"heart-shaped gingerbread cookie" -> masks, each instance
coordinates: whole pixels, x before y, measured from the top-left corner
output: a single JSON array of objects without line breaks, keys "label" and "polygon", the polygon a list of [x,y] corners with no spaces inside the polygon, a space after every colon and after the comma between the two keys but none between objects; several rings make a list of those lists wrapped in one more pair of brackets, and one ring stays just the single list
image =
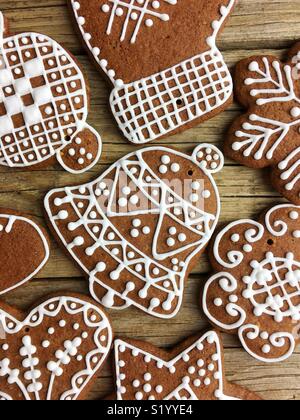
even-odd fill
[{"label": "heart-shaped gingerbread cookie", "polygon": [[42,268],[46,263],[49,257],[49,247],[46,232],[37,224],[27,216],[11,210],[0,209],[0,295],[5,293],[25,283],[35,276]]},{"label": "heart-shaped gingerbread cookie", "polygon": [[0,400],[70,400],[83,399],[95,379],[95,375],[103,364],[111,348],[112,336],[112,330],[108,319],[100,307],[84,296],[72,294],[48,297],[45,301],[34,308],[27,315],[0,302]]}]

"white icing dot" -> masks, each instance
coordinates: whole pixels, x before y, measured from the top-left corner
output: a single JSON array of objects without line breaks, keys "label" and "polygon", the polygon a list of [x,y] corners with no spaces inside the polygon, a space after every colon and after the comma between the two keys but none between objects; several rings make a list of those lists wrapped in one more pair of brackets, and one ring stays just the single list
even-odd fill
[{"label": "white icing dot", "polygon": [[290,219],[294,220],[298,220],[299,216],[299,213],[296,211],[291,211],[289,215]]},{"label": "white icing dot", "polygon": [[214,301],[214,305],[217,307],[221,307],[223,303],[222,299],[218,298],[217,297]]}]

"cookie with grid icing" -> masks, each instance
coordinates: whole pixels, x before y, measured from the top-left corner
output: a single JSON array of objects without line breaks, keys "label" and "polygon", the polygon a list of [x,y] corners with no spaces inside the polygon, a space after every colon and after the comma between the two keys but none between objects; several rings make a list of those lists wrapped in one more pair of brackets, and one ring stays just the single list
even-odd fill
[{"label": "cookie with grid icing", "polygon": [[101,152],[101,139],[98,133],[87,124],[89,97],[89,90],[84,76],[77,63],[65,49],[56,42],[45,35],[29,32],[16,35],[9,35],[7,22],[0,11],[0,165],[15,168],[29,168],[33,166],[45,166],[52,159],[56,158],[63,168],[72,173],[78,173],[86,171],[95,165],[99,159]]},{"label": "cookie with grid icing", "polygon": [[191,156],[163,147],[150,147],[125,156],[94,181],[80,186],[60,188],[49,192],[45,199],[45,208],[50,227],[56,238],[89,279],[90,291],[94,298],[105,306],[111,308],[126,308],[132,305],[154,316],[162,318],[170,318],[175,316],[182,305],[184,286],[189,274],[203,252],[217,224],[220,212],[220,202],[218,190],[212,175],[223,168],[223,156],[217,148],[206,144],[198,145]]},{"label": "cookie with grid icing", "polygon": [[200,400],[204,401],[241,400],[260,400],[257,395],[244,388],[228,382],[225,375],[223,349],[221,337],[216,331],[209,331],[201,336],[190,338],[176,347],[171,351],[162,350],[148,343],[134,340],[119,339],[115,341],[115,367],[116,389],[116,400],[122,400],[153,401],[158,400],[173,401]]},{"label": "cookie with grid icing", "polygon": [[48,260],[49,254],[48,236],[45,230],[32,219],[28,216],[16,211],[0,208],[0,296],[24,284],[35,276],[44,266]]},{"label": "cookie with grid icing", "polygon": [[135,144],[143,144],[194,126],[216,115],[228,106],[232,98],[232,80],[227,66],[221,53],[216,45],[218,35],[234,7],[235,0],[75,0],[69,0],[76,27],[92,59],[114,87],[110,97],[110,107],[121,131],[128,140]]},{"label": "cookie with grid icing", "polygon": [[71,293],[59,295],[50,295],[39,302],[27,312],[21,311],[0,301],[0,400],[32,401],[69,400],[83,400],[94,382],[110,351],[112,340],[112,329],[109,320],[100,306],[85,296]]},{"label": "cookie with grid icing", "polygon": [[216,236],[210,255],[212,264],[216,274],[209,279],[205,287],[203,295],[203,305],[204,311],[213,325],[223,331],[238,335],[245,350],[252,356],[261,361],[268,362],[280,362],[290,357],[299,341],[300,295],[300,208],[289,204],[283,204],[275,207],[263,214],[259,221],[243,220],[231,223]]}]

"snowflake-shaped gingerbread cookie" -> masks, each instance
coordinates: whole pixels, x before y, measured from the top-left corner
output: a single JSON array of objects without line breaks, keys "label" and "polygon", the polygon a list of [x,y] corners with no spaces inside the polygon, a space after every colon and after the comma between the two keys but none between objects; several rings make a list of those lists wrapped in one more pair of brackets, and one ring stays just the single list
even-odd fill
[{"label": "snowflake-shaped gingerbread cookie", "polygon": [[263,215],[259,221],[245,220],[234,222],[229,225],[216,236],[211,255],[211,260],[213,267],[217,273],[206,284],[203,296],[203,305],[205,313],[213,324],[225,332],[237,333],[243,346],[248,353],[259,360],[267,362],[278,362],[289,358],[292,354],[299,339],[300,305],[300,207],[288,205],[278,205]]},{"label": "snowflake-shaped gingerbread cookie", "polygon": [[0,11],[0,165],[16,168],[28,168],[38,165],[44,165],[50,160],[56,158],[63,168],[72,173],[81,173],[93,167],[99,160],[102,146],[99,134],[87,124],[89,100],[89,91],[86,80],[77,63],[67,51],[55,41],[45,35],[29,32],[16,35],[8,35],[7,22]]},{"label": "snowflake-shaped gingerbread cookie", "polygon": [[181,307],[185,281],[211,237],[217,224],[220,212],[219,194],[212,174],[218,172],[223,166],[223,156],[216,147],[206,144],[202,144],[196,148],[191,156],[163,147],[146,148],[126,156],[117,162],[95,181],[81,186],[61,188],[51,191],[45,199],[45,207],[52,231],[89,279],[91,293],[95,299],[110,308],[123,308],[133,305],[157,317],[168,318],[175,316]]},{"label": "snowflake-shaped gingerbread cookie", "polygon": [[290,201],[297,205],[300,205],[300,42],[290,50],[288,61],[284,63],[280,62],[277,58],[269,56],[257,56],[241,61],[237,66],[235,76],[236,96],[240,103],[247,109],[247,113],[237,119],[231,127],[225,149],[226,154],[235,160],[250,167],[257,168],[271,167],[272,177],[272,182],[277,190]]}]

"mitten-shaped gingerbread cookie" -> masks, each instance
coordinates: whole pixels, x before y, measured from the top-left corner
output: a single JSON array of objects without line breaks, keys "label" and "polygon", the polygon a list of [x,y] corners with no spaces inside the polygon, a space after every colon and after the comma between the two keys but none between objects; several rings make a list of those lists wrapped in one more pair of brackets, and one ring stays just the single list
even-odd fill
[{"label": "mitten-shaped gingerbread cookie", "polygon": [[87,394],[110,350],[112,341],[112,331],[109,320],[100,307],[84,296],[72,294],[50,296],[40,303],[26,314],[0,301],[0,400],[82,400]]},{"label": "mitten-shaped gingerbread cookie", "polygon": [[30,32],[12,36],[8,36],[7,24],[0,11],[0,165],[18,168],[28,168],[34,165],[42,165],[55,156],[63,168],[73,173],[78,173],[86,171],[95,165],[99,159],[101,152],[101,139],[98,133],[87,124],[89,96],[87,84],[82,72],[70,54],[57,43],[45,35]]},{"label": "mitten-shaped gingerbread cookie", "polygon": [[110,106],[120,129],[126,138],[133,143],[143,144],[169,134],[181,131],[214,116],[225,109],[232,96],[232,80],[228,69],[220,52],[216,46],[217,36],[233,8],[235,0],[123,0],[69,0],[80,33],[93,59],[114,86],[110,99]]},{"label": "mitten-shaped gingerbread cookie", "polygon": [[221,338],[215,331],[210,331],[199,337],[192,337],[170,352],[154,347],[148,343],[131,340],[115,340],[116,391],[118,400],[162,400],[172,401],[179,400],[259,400],[258,396],[246,389],[228,382],[225,377],[223,348]]},{"label": "mitten-shaped gingerbread cookie", "polygon": [[48,260],[49,256],[49,248],[47,235],[43,228],[26,215],[15,211],[4,209],[0,209],[0,295],[4,294],[9,291],[18,287],[30,280],[41,270]]},{"label": "mitten-shaped gingerbread cookie", "polygon": [[233,124],[229,132],[229,136],[225,148],[226,154],[235,160],[249,167],[258,168],[271,167],[273,185],[280,193],[295,204],[300,205],[300,73],[299,69],[300,57],[300,42],[289,53],[289,57],[286,63],[280,62],[276,57],[266,56],[252,57],[241,62],[237,65],[235,76],[236,96],[240,103],[247,109],[247,113],[237,119]]},{"label": "mitten-shaped gingerbread cookie", "polygon": [[197,147],[191,157],[167,148],[155,147],[144,149],[124,157],[93,182],[82,186],[61,188],[51,191],[45,199],[45,207],[52,231],[89,279],[91,295],[107,307],[122,308],[133,305],[157,317],[168,318],[175,316],[182,304],[184,284],[189,274],[208,242],[217,224],[220,211],[220,204],[218,191],[211,174],[220,170],[223,165],[223,155],[214,147],[205,144]]},{"label": "mitten-shaped gingerbread cookie", "polygon": [[294,207],[290,205],[279,205],[264,214],[258,222],[250,220],[243,220],[232,223],[217,235],[211,254],[211,260],[213,267],[217,272],[206,284],[203,297],[203,305],[205,313],[213,324],[222,330],[238,335],[243,346],[248,353],[259,360],[267,362],[278,362],[286,359],[291,356],[299,339],[300,303],[300,207]]}]

